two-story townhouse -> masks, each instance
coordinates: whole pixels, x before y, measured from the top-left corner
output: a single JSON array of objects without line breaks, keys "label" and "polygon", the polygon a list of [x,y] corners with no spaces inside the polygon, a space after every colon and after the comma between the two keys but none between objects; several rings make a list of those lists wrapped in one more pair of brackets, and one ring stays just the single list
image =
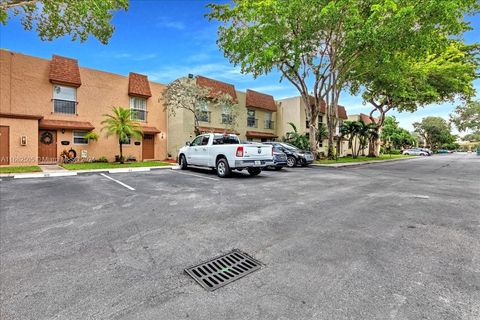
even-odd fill
[{"label": "two-story townhouse", "polygon": [[[166,158],[166,115],[160,98],[164,88],[162,84],[150,82],[146,76],[131,72],[128,77],[78,66],[77,60],[53,55],[51,60],[43,59],[0,49],[0,165],[28,165],[57,162],[62,151],[74,150],[78,158],[85,160],[102,157],[112,160],[119,154],[118,138],[114,136],[107,137],[101,123],[114,107],[131,108],[134,119],[143,127],[143,138],[139,142],[132,138],[124,142],[124,155],[140,160]],[[84,135],[90,131],[98,133],[100,138],[96,141],[86,140]]]},{"label": "two-story townhouse", "polygon": [[[368,125],[368,124],[372,123],[372,121],[368,115],[361,113],[360,114],[350,115],[348,117],[348,121],[362,121],[366,124]],[[359,139],[356,137],[350,141],[348,145],[348,149],[347,152],[350,156],[353,152],[352,148],[354,146],[352,145],[359,146]],[[369,148],[369,144],[368,141],[366,145],[363,149],[359,150],[359,155],[368,155]],[[379,119],[375,118],[373,119],[376,121]]]},{"label": "two-story townhouse", "polygon": [[[210,93],[212,97],[218,94],[229,94],[237,104],[237,107],[233,109],[220,105],[211,101],[200,103],[197,108],[197,117],[199,121],[199,132],[233,133],[238,134],[241,140],[260,141],[270,141],[277,138],[275,123],[276,119],[277,107],[273,97],[269,95],[251,90],[245,92],[237,91],[233,85],[220,81],[201,76],[196,76],[196,81],[197,85],[210,89]],[[179,149],[194,138],[194,114],[188,110],[180,109],[175,111],[175,115],[168,118],[168,130],[169,134],[168,145],[168,155],[174,159]]]},{"label": "two-story townhouse", "polygon": [[[300,96],[281,99],[277,101],[278,107],[278,118],[279,120],[277,133],[280,137],[284,137],[289,132],[294,131],[290,123],[294,124],[300,133],[309,133],[309,123],[306,118],[306,109],[303,100]],[[337,120],[335,140],[339,139],[339,130],[344,120],[348,119],[347,113],[344,106],[339,105],[337,111],[338,116]],[[317,128],[322,125],[327,126],[326,104],[322,102],[320,113],[318,117],[318,121]],[[342,139],[340,143],[340,150],[336,150],[340,156],[345,156],[348,152],[348,142],[346,139]],[[318,151],[326,154],[328,146],[328,139],[326,138],[319,143]]]}]

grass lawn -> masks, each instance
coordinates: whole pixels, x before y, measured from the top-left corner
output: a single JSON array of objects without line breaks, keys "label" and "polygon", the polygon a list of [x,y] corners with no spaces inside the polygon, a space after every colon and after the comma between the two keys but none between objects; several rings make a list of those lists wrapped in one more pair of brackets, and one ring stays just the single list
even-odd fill
[{"label": "grass lawn", "polygon": [[376,158],[360,156],[354,159],[351,157],[345,157],[339,158],[336,160],[316,160],[315,163],[320,164],[326,164],[347,163],[358,162],[371,161],[388,160],[393,159],[410,158],[413,156],[405,155],[380,155],[382,156],[374,157]]},{"label": "grass lawn", "polygon": [[15,166],[13,167],[0,167],[0,174],[15,173],[35,172],[39,172],[42,171],[40,167],[38,166]]},{"label": "grass lawn", "polygon": [[107,169],[122,168],[143,167],[166,166],[173,165],[169,163],[157,161],[148,161],[144,162],[134,162],[121,164],[119,163],[100,163],[102,162],[94,163],[80,163],[66,164],[62,164],[63,167],[69,170],[77,170],[100,169]]}]

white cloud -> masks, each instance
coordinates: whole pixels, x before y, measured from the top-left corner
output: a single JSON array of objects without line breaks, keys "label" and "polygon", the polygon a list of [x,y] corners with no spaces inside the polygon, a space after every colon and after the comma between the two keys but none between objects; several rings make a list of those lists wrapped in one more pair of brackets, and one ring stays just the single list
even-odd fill
[{"label": "white cloud", "polygon": [[183,30],[186,28],[185,24],[181,21],[176,20],[172,20],[171,18],[164,16],[160,17],[159,17],[156,24],[157,27],[174,29],[179,30]]},{"label": "white cloud", "polygon": [[112,59],[121,59],[135,61],[143,61],[153,59],[159,56],[155,53],[144,53],[140,54],[132,53],[121,52],[113,53],[102,52],[96,55],[99,56],[97,57]]},{"label": "white cloud", "polygon": [[259,86],[247,87],[239,89],[237,90],[241,91],[245,91],[248,89],[260,92],[266,92],[264,93],[283,91],[291,91],[292,87],[291,86],[279,85],[262,85],[264,86]]},{"label": "white cloud", "polygon": [[189,74],[200,75],[222,81],[237,82],[244,82],[252,79],[248,76],[242,75],[239,69],[227,64],[215,63],[208,63],[210,64],[193,65],[195,66],[177,65],[165,66],[158,69],[143,72],[147,74],[151,80],[167,83],[181,77],[186,76]]}]

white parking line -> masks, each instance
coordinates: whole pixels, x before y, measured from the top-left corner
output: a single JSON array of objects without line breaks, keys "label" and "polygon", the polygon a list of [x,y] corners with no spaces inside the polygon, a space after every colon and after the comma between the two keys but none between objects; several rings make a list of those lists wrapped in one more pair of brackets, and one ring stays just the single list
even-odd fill
[{"label": "white parking line", "polygon": [[132,187],[122,182],[111,177],[106,175],[106,174],[101,173],[100,175],[104,176],[104,177],[117,183],[121,185],[130,190],[134,191],[136,190]]},{"label": "white parking line", "polygon": [[171,172],[172,172],[180,174],[188,175],[193,176],[200,178],[208,179],[211,180],[218,181],[220,180],[215,178],[199,175],[190,173],[182,172],[181,172],[177,170],[171,170]]}]

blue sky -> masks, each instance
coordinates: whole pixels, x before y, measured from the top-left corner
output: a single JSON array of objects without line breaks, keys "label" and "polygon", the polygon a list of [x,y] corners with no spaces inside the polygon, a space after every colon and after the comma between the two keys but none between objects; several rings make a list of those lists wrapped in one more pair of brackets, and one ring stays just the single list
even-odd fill
[{"label": "blue sky", "polygon": [[[67,37],[48,42],[41,42],[36,33],[23,30],[17,19],[11,19],[5,27],[0,27],[0,47],[14,51],[49,59],[54,54],[77,58],[81,66],[127,75],[131,71],[147,74],[151,80],[163,83],[167,83],[188,73],[199,74],[234,84],[238,90],[252,89],[271,94],[277,99],[298,95],[296,89],[287,81],[279,83],[280,75],[276,72],[254,79],[249,75],[242,75],[237,68],[230,64],[216,46],[216,23],[208,21],[203,15],[209,10],[204,6],[210,1],[157,0],[159,1],[131,1],[129,11],[116,13],[112,21],[116,29],[107,46],[91,37],[86,43],[73,42]],[[434,105],[421,109],[414,113],[393,113],[405,129],[412,130],[412,123],[430,115],[441,116],[447,118],[456,104],[447,103],[440,105]],[[345,93],[340,99],[340,103],[346,106],[348,114],[369,113],[370,107],[362,104],[362,99]],[[469,43],[480,40],[480,18],[469,18],[475,30],[468,32],[464,39]],[[480,92],[480,81],[476,80],[475,85]]]}]

